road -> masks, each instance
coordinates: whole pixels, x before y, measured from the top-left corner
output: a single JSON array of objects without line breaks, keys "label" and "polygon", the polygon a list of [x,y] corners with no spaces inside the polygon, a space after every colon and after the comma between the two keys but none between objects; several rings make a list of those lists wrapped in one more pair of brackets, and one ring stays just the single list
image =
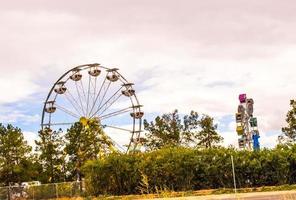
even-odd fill
[{"label": "road", "polygon": [[173,198],[162,198],[161,200],[169,199],[170,200],[296,200],[296,191],[279,191],[275,192],[263,192],[247,193],[243,193],[235,195],[235,194],[216,195],[198,196],[185,197]]}]

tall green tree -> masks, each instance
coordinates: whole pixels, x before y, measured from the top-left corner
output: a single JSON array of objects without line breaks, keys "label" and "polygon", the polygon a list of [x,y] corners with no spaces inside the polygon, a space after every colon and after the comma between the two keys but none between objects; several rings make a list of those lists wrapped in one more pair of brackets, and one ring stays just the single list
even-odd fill
[{"label": "tall green tree", "polygon": [[182,145],[187,146],[195,142],[195,139],[199,123],[198,119],[199,117],[198,113],[192,110],[189,115],[185,115],[181,121],[181,119],[178,113],[178,110],[174,110],[172,113],[164,114],[155,118],[154,122],[147,122],[147,120],[144,120],[144,128],[147,132],[146,134],[146,138],[145,146],[150,150],[162,148],[166,146],[180,146]]},{"label": "tall green tree", "polygon": [[284,134],[288,139],[289,142],[289,140],[295,142],[296,140],[296,100],[290,100],[290,106],[291,108],[288,112],[286,116],[286,118],[287,126],[282,128],[282,131]]},{"label": "tall green tree", "polygon": [[68,168],[70,173],[73,178],[76,176],[77,180],[81,180],[81,168],[86,161],[89,160],[98,159],[102,156],[114,150],[113,143],[110,139],[104,132],[101,126],[97,120],[93,119],[88,120],[84,119],[77,122],[68,130],[65,136],[67,143],[65,149],[66,153],[69,155],[69,159]]},{"label": "tall green tree", "polygon": [[199,125],[201,129],[196,136],[198,142],[197,145],[200,146],[207,148],[210,148],[215,145],[218,144],[223,141],[223,139],[217,132],[217,124],[214,124],[214,119],[211,117],[207,115],[203,115],[199,122]]},{"label": "tall green tree", "polygon": [[24,181],[25,177],[30,179],[31,177],[29,169],[26,170],[26,166],[32,164],[31,159],[30,161],[31,155],[31,148],[24,139],[21,129],[14,127],[11,125],[4,126],[0,123],[0,182],[7,185],[11,182],[15,183],[18,182]]},{"label": "tall green tree", "polygon": [[42,179],[43,182],[56,182],[60,181],[65,180],[65,158],[63,155],[63,142],[59,132],[55,131],[53,131],[48,128],[46,128],[40,131],[39,132],[39,140],[35,140],[36,146],[36,151],[40,153],[39,155],[39,159],[43,168]]}]

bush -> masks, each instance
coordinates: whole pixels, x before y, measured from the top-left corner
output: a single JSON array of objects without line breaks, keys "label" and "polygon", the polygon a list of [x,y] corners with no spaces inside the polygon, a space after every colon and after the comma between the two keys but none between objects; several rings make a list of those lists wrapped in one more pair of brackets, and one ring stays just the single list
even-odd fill
[{"label": "bush", "polygon": [[144,193],[157,192],[163,190],[170,190],[177,191],[222,188],[233,188],[233,183],[231,157],[233,154],[234,160],[237,184],[238,188],[288,184],[292,184],[296,183],[295,177],[296,171],[296,146],[282,146],[271,150],[265,149],[258,151],[239,151],[229,148],[194,149],[188,148],[166,148],[150,152],[143,153],[123,154],[118,153],[112,154],[105,158],[100,160],[89,161],[84,165],[83,170],[86,180],[87,192],[91,195],[99,195],[103,194],[116,195],[137,194]]}]

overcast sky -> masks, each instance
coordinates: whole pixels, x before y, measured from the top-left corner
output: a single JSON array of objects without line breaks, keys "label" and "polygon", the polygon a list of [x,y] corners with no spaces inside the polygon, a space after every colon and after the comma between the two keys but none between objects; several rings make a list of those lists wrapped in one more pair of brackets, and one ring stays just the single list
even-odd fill
[{"label": "overcast sky", "polygon": [[235,132],[234,114],[237,108],[239,93],[245,93],[255,101],[255,114],[258,118],[262,146],[270,147],[274,146],[281,129],[285,124],[285,116],[289,108],[289,100],[296,97],[295,85],[296,81],[296,1],[292,0],[209,0],[205,1],[201,0],[110,0],[106,1],[94,0],[77,1],[49,0],[45,1],[39,0],[8,1],[0,0],[0,46],[0,92],[0,122],[10,122],[22,128],[27,139],[33,140],[39,127],[42,104],[51,86],[62,73],[76,65],[97,62],[108,67],[118,67],[123,75],[136,84],[137,93],[146,113],[151,119],[157,114],[179,109],[180,113],[187,113],[191,110],[209,114],[215,118],[226,145],[230,144],[237,145],[237,136]]}]

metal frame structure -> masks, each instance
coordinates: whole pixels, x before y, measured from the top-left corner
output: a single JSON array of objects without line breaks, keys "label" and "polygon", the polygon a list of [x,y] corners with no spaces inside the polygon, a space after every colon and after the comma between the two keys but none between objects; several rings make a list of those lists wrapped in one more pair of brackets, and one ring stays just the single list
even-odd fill
[{"label": "metal frame structure", "polygon": [[243,149],[252,150],[256,150],[260,149],[259,139],[260,137],[258,129],[257,120],[257,118],[253,116],[253,112],[254,110],[253,106],[255,101],[251,98],[247,98],[247,94],[240,94],[239,97],[240,104],[238,106],[237,112],[235,118],[236,116],[236,130],[237,134],[241,137],[238,140],[239,148]]},{"label": "metal frame structure", "polygon": [[[135,149],[139,140],[142,126],[142,118],[144,113],[133,88],[133,84],[129,82],[119,73],[117,68],[108,68],[96,63],[92,64],[86,64],[77,66],[69,70],[60,77],[53,85],[49,92],[45,101],[42,113],[41,126],[42,130],[46,128],[52,129],[56,127],[68,127],[79,121],[81,118],[92,119],[97,119],[103,128],[106,128],[131,134],[128,144],[124,148],[119,144],[115,142],[117,148],[128,151],[132,145]],[[123,121],[128,121],[130,128],[121,127]],[[129,105],[125,107],[118,105],[114,108],[115,103]],[[114,141],[110,136],[110,140]],[[70,118],[74,121],[69,121]],[[124,120],[121,118],[125,116]]]}]

